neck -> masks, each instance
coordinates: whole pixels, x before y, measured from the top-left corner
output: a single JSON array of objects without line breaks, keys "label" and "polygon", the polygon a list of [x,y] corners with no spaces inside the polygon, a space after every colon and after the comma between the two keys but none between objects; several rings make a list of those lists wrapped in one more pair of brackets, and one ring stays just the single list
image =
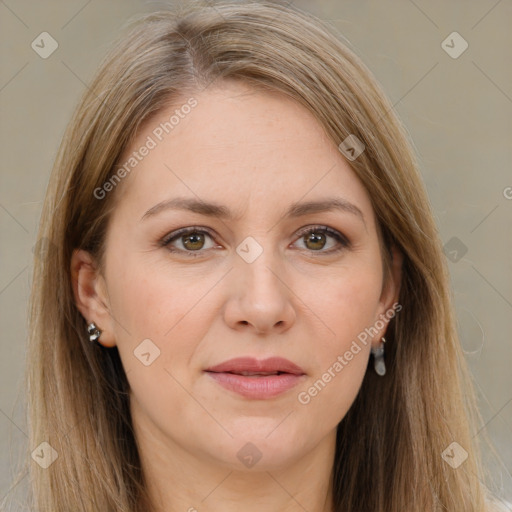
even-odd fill
[{"label": "neck", "polygon": [[265,465],[263,459],[251,469],[241,470],[216,460],[210,455],[189,451],[164,435],[153,425],[140,422],[134,425],[146,483],[154,512],[212,512],[221,510],[225,512],[259,512],[263,510],[270,512],[332,512],[332,474],[335,446],[335,431],[326,436],[313,450],[280,467]]}]

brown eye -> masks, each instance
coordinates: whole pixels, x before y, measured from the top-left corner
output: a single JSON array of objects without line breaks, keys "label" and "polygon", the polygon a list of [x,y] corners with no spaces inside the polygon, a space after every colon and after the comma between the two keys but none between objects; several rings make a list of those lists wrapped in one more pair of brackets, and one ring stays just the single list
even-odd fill
[{"label": "brown eye", "polygon": [[316,232],[312,232],[304,236],[304,241],[306,246],[310,249],[315,250],[319,250],[323,249],[326,244],[326,238],[325,234]]},{"label": "brown eye", "polygon": [[193,250],[197,250],[201,249],[204,245],[205,239],[204,234],[195,232],[194,233],[185,235],[182,236],[182,241],[183,245],[186,249]]},{"label": "brown eye", "polygon": [[316,252],[322,255],[332,254],[351,247],[350,241],[342,234],[336,230],[333,229],[326,226],[313,226],[299,232],[300,241],[304,244],[304,248],[310,252]]},{"label": "brown eye", "polygon": [[214,248],[213,235],[204,229],[190,227],[178,230],[165,237],[160,243],[170,251],[174,253],[179,253],[188,256],[200,256],[205,254],[208,249]]}]

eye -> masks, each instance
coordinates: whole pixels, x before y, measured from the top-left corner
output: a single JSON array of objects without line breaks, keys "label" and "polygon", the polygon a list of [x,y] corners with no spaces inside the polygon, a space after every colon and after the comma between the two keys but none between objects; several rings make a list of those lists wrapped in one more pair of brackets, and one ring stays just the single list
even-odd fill
[{"label": "eye", "polygon": [[202,249],[212,249],[215,245],[211,242],[209,246],[204,244],[208,238],[213,241],[212,235],[205,228],[191,227],[184,228],[169,234],[161,241],[161,245],[168,248],[172,252],[188,253],[185,255],[194,257],[198,256],[203,252]]},{"label": "eye", "polygon": [[[213,234],[207,229],[194,226],[180,229],[169,234],[161,240],[160,245],[167,248],[170,252],[183,254],[192,257],[199,257],[207,250],[220,247],[213,242]],[[350,247],[350,241],[338,231],[326,226],[310,226],[298,232],[299,240],[304,243],[306,249],[310,252],[316,252],[322,254],[333,254]]]},{"label": "eye", "polygon": [[[298,232],[300,239],[304,244],[306,249],[308,249],[312,252],[319,252],[323,254],[330,254],[335,253],[350,247],[350,243],[348,239],[338,231],[326,226],[312,226]],[[336,240],[329,245],[328,243],[329,238]],[[326,246],[328,250],[324,250]]]}]

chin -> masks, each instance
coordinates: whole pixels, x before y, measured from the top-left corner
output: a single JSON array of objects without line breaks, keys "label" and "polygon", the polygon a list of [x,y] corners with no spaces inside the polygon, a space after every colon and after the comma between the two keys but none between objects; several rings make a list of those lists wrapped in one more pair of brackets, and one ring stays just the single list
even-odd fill
[{"label": "chin", "polygon": [[242,471],[246,470],[257,471],[273,471],[285,468],[299,459],[305,453],[304,439],[309,437],[304,432],[301,436],[297,431],[291,432],[289,426],[285,429],[284,424],[278,425],[282,419],[269,418],[256,420],[246,418],[246,428],[243,428],[244,421],[240,419],[236,429],[229,429],[234,438],[226,438],[222,445],[215,444],[221,450],[211,455],[220,459],[222,464],[226,466],[231,470]]}]

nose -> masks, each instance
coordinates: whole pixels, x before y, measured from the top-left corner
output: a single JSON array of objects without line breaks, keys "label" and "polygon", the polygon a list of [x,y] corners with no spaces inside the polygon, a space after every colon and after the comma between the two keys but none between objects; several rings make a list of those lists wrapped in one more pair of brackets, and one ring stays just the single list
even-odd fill
[{"label": "nose", "polygon": [[259,335],[281,333],[289,329],[295,321],[296,313],[292,303],[294,295],[289,286],[283,281],[284,274],[281,268],[265,250],[254,262],[248,263],[241,258],[235,260],[234,269],[229,274],[229,280],[226,284],[229,290],[229,295],[224,312],[226,324],[233,329],[243,332],[252,332]]}]

